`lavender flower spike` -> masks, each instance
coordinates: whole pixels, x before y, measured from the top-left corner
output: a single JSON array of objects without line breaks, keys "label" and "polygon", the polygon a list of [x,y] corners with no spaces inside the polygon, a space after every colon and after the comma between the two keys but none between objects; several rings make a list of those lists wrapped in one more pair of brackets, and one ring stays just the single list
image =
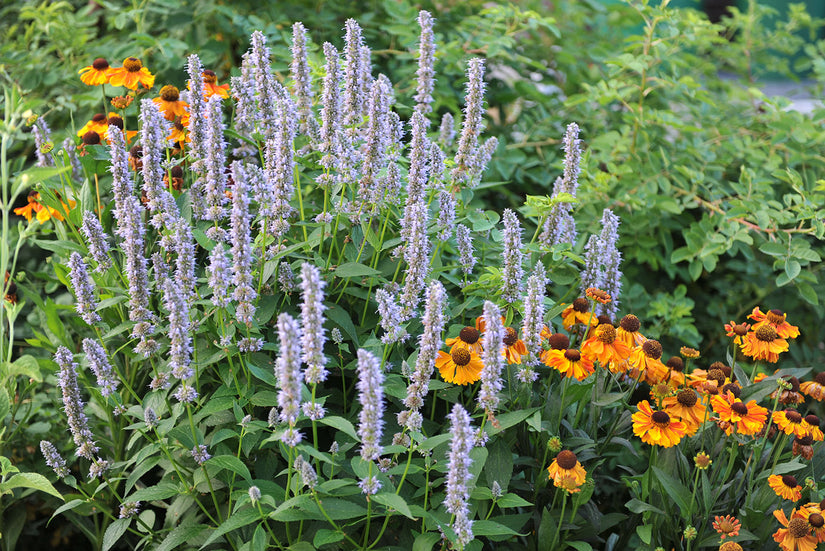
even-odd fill
[{"label": "lavender flower spike", "polygon": [[76,310],[87,324],[91,325],[101,319],[99,315],[95,312],[97,306],[94,295],[94,287],[88,275],[87,268],[80,254],[72,251],[68,265],[70,269],[70,277],[73,289],[77,298]]},{"label": "lavender flower spike", "polygon": [[83,221],[80,229],[84,236],[91,256],[97,264],[97,267],[93,270],[99,273],[103,273],[112,266],[111,259],[108,254],[109,250],[109,246],[107,241],[108,237],[104,231],[98,219],[92,211],[85,211],[83,215]]},{"label": "lavender flower spike", "polygon": [[208,284],[212,292],[212,303],[218,307],[224,308],[230,303],[229,288],[229,284],[231,277],[230,267],[222,244],[216,244],[210,253],[210,262],[208,270]]},{"label": "lavender flower spike", "polygon": [[591,236],[585,248],[585,267],[581,274],[582,284],[582,292],[589,287],[597,287],[609,293],[612,299],[607,305],[597,305],[596,312],[613,317],[618,309],[618,298],[621,288],[621,254],[616,245],[618,238],[618,228],[621,220],[609,209],[604,209],[602,220],[602,230],[598,236]]},{"label": "lavender flower spike", "polygon": [[[381,440],[383,429],[383,414],[384,410],[383,397],[383,388],[384,376],[378,359],[371,353],[362,349],[358,349],[358,381],[359,401],[361,408],[359,419],[358,435],[362,443],[361,450],[361,457],[366,461],[378,460],[382,452]],[[376,493],[382,484],[374,477],[370,476],[362,480],[360,484],[363,492],[368,495]]]},{"label": "lavender flower spike", "polygon": [[341,116],[340,79],[339,54],[335,47],[327,42],[322,46],[326,60],[326,69],[323,83],[320,136],[321,142],[318,149],[324,154],[320,162],[322,166],[328,170],[333,169],[340,144],[342,129]]},{"label": "lavender flower spike", "polygon": [[463,272],[468,275],[471,273],[477,261],[474,256],[471,232],[469,228],[461,223],[456,226],[456,240],[459,253],[459,259]]},{"label": "lavender flower spike", "polygon": [[32,131],[35,141],[35,152],[38,160],[35,166],[42,167],[54,166],[54,162],[52,158],[48,153],[54,145],[51,142],[51,131],[43,118],[38,118],[32,126]]},{"label": "lavender flower spike", "polygon": [[280,313],[277,323],[280,343],[280,354],[276,362],[276,376],[278,385],[280,389],[278,395],[278,404],[280,408],[280,421],[288,424],[288,429],[281,438],[290,447],[296,446],[302,439],[301,433],[294,428],[300,411],[301,387],[301,331],[297,321],[288,314]]},{"label": "lavender flower spike", "polygon": [[420,293],[424,286],[430,267],[429,259],[430,245],[427,229],[429,215],[427,205],[423,200],[408,205],[405,210],[405,222],[402,226],[406,229],[404,255],[404,259],[407,265],[405,276],[405,283],[400,301],[403,307],[402,314],[402,319],[406,320],[411,318],[420,300]]},{"label": "lavender flower spike", "polygon": [[165,160],[166,140],[169,124],[163,116],[157,104],[151,99],[141,100],[141,143],[143,150],[143,157],[141,170],[143,177],[143,188],[148,202],[147,206],[153,214],[150,223],[155,228],[169,227],[172,221],[179,216],[178,208],[171,193],[164,187],[163,179],[165,172],[161,163]]},{"label": "lavender flower spike", "polygon": [[536,365],[541,351],[541,340],[540,333],[544,326],[544,307],[545,287],[547,283],[547,279],[544,265],[538,261],[533,271],[527,282],[527,294],[524,300],[524,316],[522,330],[524,341],[528,354],[525,364],[529,367]]},{"label": "lavender flower spike", "polygon": [[463,183],[471,176],[469,170],[475,158],[480,134],[483,129],[484,63],[482,59],[476,58],[469,61],[468,70],[468,81],[466,89],[464,115],[462,130],[459,140],[457,152],[455,156],[455,166],[451,175],[454,182]]},{"label": "lavender flower spike", "polygon": [[427,293],[425,311],[422,321],[425,328],[419,339],[419,351],[404,404],[409,410],[400,414],[398,420],[400,424],[412,430],[420,431],[422,419],[420,411],[424,404],[424,400],[429,390],[429,383],[434,369],[436,356],[441,344],[441,336],[446,322],[445,309],[447,304],[446,293],[440,282],[434,280],[430,283]]},{"label": "lavender flower spike", "polygon": [[239,303],[236,312],[236,318],[241,322],[248,325],[253,321],[255,307],[252,302],[258,294],[252,286],[253,280],[251,271],[252,259],[252,242],[251,237],[247,173],[245,168],[240,162],[236,161],[231,164],[232,177],[235,183],[233,193],[233,203],[231,217],[231,234],[233,266],[233,283],[235,287],[233,298]]},{"label": "lavender flower spike", "polygon": [[186,295],[187,291],[176,278],[166,277],[162,281],[164,304],[168,312],[169,326],[168,332],[170,340],[169,365],[172,374],[176,379],[184,380],[193,376],[194,372],[190,365],[190,359],[192,351],[192,338],[190,332],[189,308]]},{"label": "lavender flower spike", "polygon": [[57,476],[62,478],[68,476],[69,472],[65,460],[60,454],[56,448],[51,442],[43,440],[40,443],[41,452],[45,459],[47,465],[53,469]]},{"label": "lavender flower spike", "polygon": [[294,84],[294,92],[297,100],[296,105],[298,113],[302,126],[302,130],[306,129],[306,121],[312,116],[312,88],[310,68],[307,60],[306,39],[306,29],[301,22],[295,22],[292,28],[292,60],[290,73]]},{"label": "lavender flower spike", "polygon": [[378,311],[380,318],[380,324],[385,333],[381,338],[382,342],[389,344],[405,340],[408,337],[406,329],[402,326],[402,320],[401,309],[396,300],[395,295],[386,289],[377,289],[375,296],[378,306]]},{"label": "lavender flower spike", "polygon": [[509,209],[505,209],[503,216],[504,229],[503,236],[503,243],[504,247],[502,276],[503,280],[502,291],[502,299],[511,304],[517,301],[520,297],[524,272],[522,265],[523,254],[521,250],[521,237],[522,229],[514,212]]},{"label": "lavender flower spike", "polygon": [[324,295],[323,290],[325,283],[321,277],[320,270],[312,264],[304,262],[301,268],[302,303],[301,308],[302,330],[303,360],[307,365],[305,372],[305,380],[307,384],[316,384],[326,380],[329,371],[325,368],[326,360],[323,349],[326,338],[323,326],[325,306],[323,304]]},{"label": "lavender flower spike", "polygon": [[455,516],[452,527],[457,536],[456,543],[459,551],[474,538],[472,530],[473,521],[469,517],[470,513],[468,503],[470,492],[468,483],[472,478],[469,468],[472,463],[470,455],[473,445],[473,436],[470,416],[460,404],[455,404],[449,417],[451,424],[450,432],[452,437],[448,459],[448,468],[446,482],[446,493],[444,503],[448,512]]},{"label": "lavender flower spike", "polygon": [[423,114],[429,113],[432,109],[430,105],[433,101],[432,95],[434,84],[435,45],[433,33],[433,18],[429,12],[423,10],[419,12],[418,21],[421,29],[419,43],[419,60],[417,74],[417,86],[414,98],[417,104],[415,109]]},{"label": "lavender flower spike", "polygon": [[561,192],[568,193],[575,198],[578,186],[578,179],[581,169],[580,165],[581,161],[581,141],[579,138],[579,126],[574,122],[568,125],[563,140],[563,146],[565,154],[563,163],[564,169]]},{"label": "lavender flower spike", "polygon": [[106,351],[98,342],[89,338],[83,340],[83,349],[85,353],[92,371],[95,375],[102,396],[107,397],[116,391],[119,385],[119,381],[108,359]]},{"label": "lavender flower spike", "polygon": [[346,45],[345,58],[346,62],[345,71],[344,102],[344,124],[348,127],[359,123],[366,104],[366,100],[362,83],[362,72],[361,68],[363,40],[360,25],[353,19],[348,19],[345,23],[345,41]]},{"label": "lavender flower spike", "polygon": [[60,346],[56,352],[54,358],[59,367],[58,384],[62,391],[62,398],[70,432],[77,447],[76,454],[91,461],[95,459],[94,455],[99,449],[94,441],[93,436],[88,426],[88,422],[83,410],[84,405],[81,399],[76,370],[77,365],[73,360],[72,354],[66,347]]},{"label": "lavender flower spike", "polygon": [[500,308],[490,301],[485,301],[483,312],[483,317],[486,327],[483,338],[483,346],[482,361],[484,366],[481,373],[481,387],[478,397],[478,403],[490,416],[494,415],[500,402],[498,395],[503,385],[501,374],[504,362],[503,353],[505,330],[502,322]]}]

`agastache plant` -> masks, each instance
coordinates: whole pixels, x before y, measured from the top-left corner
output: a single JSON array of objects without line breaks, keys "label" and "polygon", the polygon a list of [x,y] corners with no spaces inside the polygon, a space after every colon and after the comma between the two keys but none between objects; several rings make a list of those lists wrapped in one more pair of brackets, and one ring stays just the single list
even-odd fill
[{"label": "agastache plant", "polygon": [[450,432],[452,436],[448,458],[446,489],[444,504],[448,512],[452,514],[453,518],[451,526],[456,535],[456,541],[459,549],[463,549],[474,537],[472,529],[473,522],[470,518],[470,510],[468,502],[470,497],[470,490],[468,484],[472,478],[469,468],[472,463],[470,455],[473,445],[473,437],[470,417],[460,404],[455,404],[449,416],[450,424]]}]

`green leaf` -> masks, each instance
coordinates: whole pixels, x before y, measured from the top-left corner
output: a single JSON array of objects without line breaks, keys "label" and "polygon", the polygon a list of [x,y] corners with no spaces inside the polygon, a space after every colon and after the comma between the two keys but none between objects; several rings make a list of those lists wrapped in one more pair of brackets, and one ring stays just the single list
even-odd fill
[{"label": "green leaf", "polygon": [[762,244],[758,249],[765,254],[772,256],[783,257],[788,255],[788,247],[786,244],[775,242],[767,242]]},{"label": "green leaf", "polygon": [[634,498],[627,502],[625,505],[630,511],[637,514],[649,511],[652,512],[663,515],[665,515],[664,511],[656,507],[646,503]]},{"label": "green leaf", "polygon": [[243,477],[246,481],[251,482],[251,475],[246,465],[237,457],[230,455],[223,455],[219,456],[213,457],[204,462],[209,466],[214,466],[218,468],[218,470],[225,469],[229,470]]},{"label": "green leaf", "polygon": [[121,537],[127,530],[132,519],[127,518],[125,519],[118,519],[108,526],[103,536],[102,551],[107,551],[117,544]]},{"label": "green leaf", "polygon": [[496,505],[501,508],[530,507],[534,505],[520,496],[516,494],[509,493],[503,495],[496,501]]},{"label": "green leaf", "polygon": [[803,299],[811,304],[816,305],[819,303],[818,296],[816,292],[810,284],[803,282],[797,282],[796,285],[799,292]]},{"label": "green leaf", "polygon": [[675,478],[658,467],[653,466],[653,471],[662,487],[665,495],[670,499],[674,500],[681,510],[683,517],[689,513],[691,495],[687,488],[683,485]]},{"label": "green leaf", "polygon": [[425,533],[416,535],[413,546],[412,551],[432,551],[433,546],[441,539],[439,534],[431,532],[427,532]]},{"label": "green leaf", "polygon": [[636,526],[636,532],[642,542],[646,545],[650,545],[652,537],[652,526],[649,525],[645,526]]},{"label": "green leaf", "polygon": [[412,520],[416,520],[409,508],[405,500],[400,496],[390,492],[379,493],[372,496],[371,499],[390,508],[394,509],[408,518]]},{"label": "green leaf", "polygon": [[177,485],[170,483],[161,483],[156,486],[149,487],[141,489],[128,496],[128,501],[151,501],[167,499],[171,497],[179,495],[181,493],[180,489]]},{"label": "green leaf", "polygon": [[80,499],[75,499],[68,502],[56,509],[51,518],[55,518],[58,515],[62,513],[73,509],[79,506],[88,503],[84,500]]},{"label": "green leaf", "polygon": [[335,428],[351,437],[356,442],[360,441],[354,427],[350,421],[341,417],[335,416],[321,418],[318,422]]},{"label": "green leaf", "polygon": [[7,391],[5,387],[0,386],[0,421],[1,423],[10,412],[10,398]]},{"label": "green leaf", "polygon": [[375,276],[380,275],[381,272],[368,266],[358,263],[352,262],[348,262],[337,267],[334,271],[335,275],[342,278]]},{"label": "green leaf", "polygon": [[313,545],[317,548],[324,545],[338,542],[344,539],[344,534],[338,531],[327,529],[320,529],[315,535],[313,539]]},{"label": "green leaf", "polygon": [[789,260],[785,265],[785,272],[790,280],[794,279],[798,276],[801,271],[801,266],[799,262],[795,260]]},{"label": "green leaf", "polygon": [[592,546],[585,542],[580,542],[576,541],[574,542],[567,542],[567,546],[568,545],[579,551],[592,551]]},{"label": "green leaf", "polygon": [[211,543],[220,537],[234,530],[241,528],[261,519],[260,514],[256,509],[250,508],[246,508],[229,516],[228,519],[218,526],[208,537],[201,547],[201,549],[205,548]]},{"label": "green leaf", "polygon": [[511,528],[497,522],[490,520],[478,520],[473,523],[472,528],[474,535],[479,536],[490,536],[513,535],[525,536],[527,534],[520,534]]},{"label": "green leaf", "polygon": [[36,358],[34,356],[26,354],[14,361],[9,368],[8,376],[13,377],[22,375],[37,382],[42,382],[42,376],[39,365]]},{"label": "green leaf", "polygon": [[28,488],[38,490],[50,494],[64,501],[63,497],[44,476],[36,473],[17,473],[4,482],[0,483],[0,495],[14,488]]}]

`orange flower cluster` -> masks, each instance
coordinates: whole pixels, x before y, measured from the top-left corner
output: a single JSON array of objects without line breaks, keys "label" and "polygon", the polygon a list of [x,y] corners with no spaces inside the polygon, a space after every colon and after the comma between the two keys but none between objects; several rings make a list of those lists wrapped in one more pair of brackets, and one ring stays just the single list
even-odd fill
[{"label": "orange flower cluster", "polygon": [[[485,329],[485,322],[480,315],[475,322],[475,326],[465,326],[456,337],[447,338],[445,343],[450,349],[449,353],[439,351],[435,361],[435,365],[445,382],[461,385],[471,384],[479,380],[483,366],[481,355],[483,348],[481,338]],[[528,353],[525,344],[518,336],[518,332],[513,327],[505,327],[504,345],[502,354],[509,364],[521,364],[521,358]]]},{"label": "orange flower cluster", "polygon": [[788,516],[782,509],[775,510],[774,515],[783,527],[777,530],[773,535],[773,539],[778,543],[781,550],[786,551],[815,551],[817,545],[825,540],[825,521],[821,508],[821,504],[810,503],[798,509],[794,507]]},{"label": "orange flower cluster", "polygon": [[[35,191],[30,191],[27,197],[27,205],[14,209],[13,213],[25,217],[29,223],[34,215],[39,223],[44,223],[52,218],[60,221],[64,220],[63,213],[54,208],[41,204],[41,196],[39,192]],[[61,205],[64,211],[67,212],[76,206],[76,202],[70,199],[68,203],[61,201]]]}]

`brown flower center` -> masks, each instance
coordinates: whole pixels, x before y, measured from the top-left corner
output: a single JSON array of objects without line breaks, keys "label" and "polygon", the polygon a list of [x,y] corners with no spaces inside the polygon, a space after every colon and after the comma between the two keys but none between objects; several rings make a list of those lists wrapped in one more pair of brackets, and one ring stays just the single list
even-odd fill
[{"label": "brown flower center", "polygon": [[624,330],[631,333],[636,332],[640,329],[640,321],[635,315],[629,314],[624,316],[620,322],[620,327]]},{"label": "brown flower center", "polygon": [[811,446],[813,442],[813,437],[809,435],[804,436],[800,438],[801,437],[796,437],[794,442],[798,445],[807,446]]},{"label": "brown flower center", "polygon": [[92,62],[92,67],[96,70],[101,71],[109,68],[109,62],[104,58],[97,58]]},{"label": "brown flower center", "polygon": [[651,416],[652,421],[657,425],[663,428],[668,426],[670,422],[670,417],[666,412],[662,411],[655,411]]},{"label": "brown flower center", "polygon": [[819,374],[818,372],[814,379],[816,383],[820,385],[825,386],[825,372],[820,372]]},{"label": "brown flower center", "polygon": [[611,297],[609,293],[597,288],[587,288],[585,292],[586,296],[602,304],[605,304],[611,301]]},{"label": "brown flower center", "polygon": [[142,63],[139,59],[132,57],[128,57],[130,58],[125,59],[123,63],[123,67],[129,72],[137,72],[141,70],[143,66],[142,67]]},{"label": "brown flower center", "polygon": [[508,347],[514,345],[518,339],[518,335],[516,330],[510,326],[505,329],[505,335],[503,339],[503,343]]},{"label": "brown flower center", "polygon": [[820,424],[820,420],[819,420],[818,416],[817,416],[813,414],[809,414],[804,418],[807,423],[818,428]]},{"label": "brown flower center", "polygon": [[143,156],[143,147],[140,145],[136,145],[131,148],[130,147],[129,153],[131,157],[136,158],[142,158]]},{"label": "brown flower center", "polygon": [[698,350],[690,347],[681,347],[680,352],[685,358],[694,359],[699,358],[700,354]]},{"label": "brown flower center", "polygon": [[174,102],[179,100],[179,89],[172,85],[166,85],[161,88],[160,93],[160,97],[165,101],[170,102]]},{"label": "brown flower center", "polygon": [[204,82],[212,84],[216,84],[217,82],[217,78],[215,73],[211,70],[204,70],[202,75],[203,75]]},{"label": "brown flower center", "polygon": [[728,383],[723,386],[721,390],[722,393],[731,392],[735,398],[740,398],[741,394],[741,389],[736,384],[732,383]]},{"label": "brown flower center", "polygon": [[806,537],[809,533],[810,529],[809,528],[808,522],[801,518],[794,518],[789,521],[788,528],[789,533],[795,538],[802,538]]},{"label": "brown flower center", "polygon": [[790,376],[792,377],[787,377],[785,378],[788,383],[790,383],[791,387],[790,390],[793,392],[799,392],[799,379],[794,376]]},{"label": "brown flower center", "polygon": [[557,350],[562,350],[567,349],[570,343],[569,337],[561,333],[553,333],[548,339],[548,343],[552,349]]},{"label": "brown flower center", "polygon": [[115,126],[121,130],[123,130],[124,126],[124,123],[122,118],[118,116],[112,116],[108,118],[108,125],[113,126]]},{"label": "brown flower center", "polygon": [[745,403],[741,402],[735,402],[730,406],[732,411],[736,413],[741,416],[746,416],[748,412],[748,409]]},{"label": "brown flower center", "polygon": [[680,372],[684,371],[684,363],[682,359],[676,356],[672,356],[666,363],[667,366],[675,371]]},{"label": "brown flower center", "polygon": [[719,547],[719,551],[743,551],[743,549],[737,542],[729,541],[724,543]]},{"label": "brown flower center", "polygon": [[764,325],[755,330],[755,335],[757,339],[763,342],[772,342],[778,338],[778,335],[775,329],[770,325]]},{"label": "brown flower center", "polygon": [[794,410],[785,410],[785,416],[787,420],[794,424],[800,424],[803,418],[802,415],[798,412]]},{"label": "brown flower center", "polygon": [[729,534],[732,532],[736,531],[736,526],[733,519],[729,518],[727,517],[722,517],[717,526],[719,527],[717,529],[720,533]]},{"label": "brown flower center", "polygon": [[725,380],[725,376],[723,371],[719,369],[710,369],[707,374],[706,379],[709,380],[716,381],[718,386],[722,386]]},{"label": "brown flower center", "polygon": [[698,468],[702,469],[706,469],[711,464],[711,460],[709,456],[703,452],[699,452],[694,458],[695,464]]},{"label": "brown flower center", "polygon": [[736,335],[741,337],[742,336],[746,335],[749,329],[749,324],[743,323],[739,324],[737,324],[733,326],[733,331]]},{"label": "brown flower center", "polygon": [[474,344],[478,341],[480,334],[478,330],[470,326],[466,326],[460,331],[459,336],[461,340],[468,344]]},{"label": "brown flower center", "polygon": [[681,405],[688,408],[693,407],[697,402],[697,397],[694,391],[689,389],[687,389],[679,392],[677,396],[677,402]]},{"label": "brown flower center", "polygon": [[774,325],[778,325],[784,322],[787,316],[780,310],[776,309],[771,309],[766,314],[766,318],[770,323]]},{"label": "brown flower center", "polygon": [[602,342],[606,344],[612,344],[615,340],[617,335],[616,330],[614,326],[610,324],[603,324],[598,326],[596,330],[596,337]]},{"label": "brown flower center", "polygon": [[657,360],[661,358],[662,354],[662,348],[661,344],[657,341],[652,339],[646,341],[642,346],[642,350],[647,357]]},{"label": "brown flower center", "polygon": [[579,351],[575,349],[569,349],[565,351],[564,356],[566,359],[572,362],[577,362],[581,360],[581,355]]},{"label": "brown flower center", "polygon": [[782,477],[782,481],[787,487],[791,488],[795,488],[799,485],[796,479],[793,475],[783,475]]},{"label": "brown flower center", "polygon": [[105,114],[101,113],[97,113],[92,117],[91,121],[96,123],[100,123],[105,121],[107,120],[107,116]]},{"label": "brown flower center", "polygon": [[577,458],[576,454],[571,451],[567,450],[561,450],[556,457],[556,461],[559,466],[563,469],[568,470],[572,469],[576,466],[577,462]]},{"label": "brown flower center", "polygon": [[98,133],[93,131],[89,131],[84,134],[82,138],[83,144],[88,145],[96,145],[101,143],[100,137]]},{"label": "brown flower center", "polygon": [[179,165],[175,165],[177,166],[172,167],[170,171],[172,177],[175,178],[182,178],[183,176],[183,170],[181,166]]},{"label": "brown flower center", "polygon": [[808,519],[809,524],[814,528],[821,528],[825,523],[825,518],[821,514],[817,513],[812,513]]},{"label": "brown flower center", "polygon": [[470,363],[471,357],[471,353],[467,350],[463,348],[455,348],[451,353],[451,357],[454,363],[458,366],[464,366]]},{"label": "brown flower center", "polygon": [[579,297],[573,301],[572,306],[574,310],[581,313],[585,313],[589,311],[589,302],[586,298]]}]

